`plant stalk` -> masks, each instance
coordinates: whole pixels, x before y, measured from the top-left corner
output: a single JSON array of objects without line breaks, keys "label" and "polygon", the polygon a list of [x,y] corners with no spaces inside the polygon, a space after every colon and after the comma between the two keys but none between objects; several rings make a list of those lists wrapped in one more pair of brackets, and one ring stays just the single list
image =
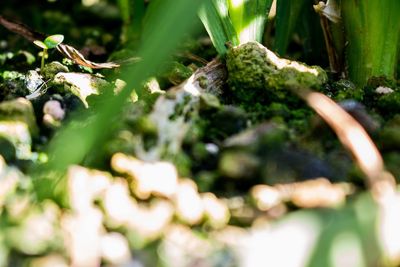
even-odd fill
[{"label": "plant stalk", "polygon": [[397,64],[398,47],[400,32],[400,1],[396,0],[383,0],[379,1],[373,0],[344,0],[341,5],[342,15],[346,37],[348,44],[346,48],[346,52],[349,78],[359,86],[364,86],[371,77],[379,77],[383,76],[391,80],[395,79]]},{"label": "plant stalk", "polygon": [[41,64],[41,72],[43,72],[44,67],[45,59],[47,55],[47,49],[43,49],[42,53]]}]

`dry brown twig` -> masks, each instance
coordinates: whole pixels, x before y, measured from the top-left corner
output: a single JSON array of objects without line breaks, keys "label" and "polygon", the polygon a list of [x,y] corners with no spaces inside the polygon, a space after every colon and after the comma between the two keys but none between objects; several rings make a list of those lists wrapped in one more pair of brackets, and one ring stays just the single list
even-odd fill
[{"label": "dry brown twig", "polygon": [[395,191],[396,184],[395,179],[391,173],[385,170],[383,160],[381,155],[377,148],[363,127],[349,114],[341,107],[330,98],[320,93],[304,88],[291,88],[292,91],[306,102],[311,108],[315,110],[320,117],[334,130],[342,144],[352,153],[358,166],[368,179],[368,184],[372,191],[375,197],[379,198],[383,195],[390,191]]}]

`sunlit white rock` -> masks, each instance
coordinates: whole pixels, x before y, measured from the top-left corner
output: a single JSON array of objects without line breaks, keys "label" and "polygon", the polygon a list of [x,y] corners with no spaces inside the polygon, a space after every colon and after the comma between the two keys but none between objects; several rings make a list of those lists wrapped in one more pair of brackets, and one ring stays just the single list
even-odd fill
[{"label": "sunlit white rock", "polygon": [[154,163],[144,162],[134,158],[126,156],[120,153],[117,154],[112,157],[112,167],[117,171],[131,175],[134,179],[134,189],[135,193],[139,198],[146,199],[152,194],[170,197],[176,192],[178,179],[178,175],[175,167],[173,164],[166,162],[156,162]]},{"label": "sunlit white rock", "polygon": [[96,267],[100,266],[101,258],[101,237],[104,230],[102,226],[102,221],[103,217],[101,212],[95,208],[91,208],[82,212],[70,214],[65,214],[62,218],[61,224],[64,234],[65,245],[71,259],[71,266],[78,267]]},{"label": "sunlit white rock", "polygon": [[115,232],[112,233],[109,233],[102,236],[101,241],[101,248],[102,258],[107,262],[113,265],[119,266],[124,263],[128,262],[131,258],[131,254],[128,242],[122,234]]},{"label": "sunlit white rock", "polygon": [[205,214],[208,220],[208,222],[212,227],[216,228],[220,228],[226,225],[228,222],[230,218],[230,214],[227,206],[223,201],[219,199],[212,193],[205,193],[201,195],[204,207]]},{"label": "sunlit white rock", "polygon": [[95,199],[99,197],[108,187],[110,184],[110,178],[108,173],[92,170],[87,169],[79,166],[71,166],[68,171],[68,189],[70,201],[70,204],[73,210],[83,212],[91,208]]},{"label": "sunlit white rock", "polygon": [[282,201],[282,197],[279,191],[273,187],[266,185],[257,185],[252,188],[251,193],[252,196],[255,201],[256,204],[258,209],[265,211],[281,203]]},{"label": "sunlit white rock", "polygon": [[127,183],[122,179],[118,179],[111,184],[107,189],[104,196],[103,203],[106,214],[111,221],[110,222],[112,225],[117,226],[122,225],[127,223],[134,218],[137,214],[137,205],[135,199],[130,196]]},{"label": "sunlit white rock", "polygon": [[171,221],[173,217],[174,212],[173,207],[168,201],[163,200],[159,200],[152,203],[150,206],[140,205],[135,216],[129,218],[128,226],[136,231],[140,235],[145,238],[149,240],[159,237],[164,231]]},{"label": "sunlit white rock", "polygon": [[176,213],[179,218],[183,221],[190,224],[195,224],[200,222],[203,217],[204,209],[203,202],[197,190],[197,186],[192,180],[188,179],[184,179],[179,182],[178,189],[174,198],[174,200],[176,207]]}]

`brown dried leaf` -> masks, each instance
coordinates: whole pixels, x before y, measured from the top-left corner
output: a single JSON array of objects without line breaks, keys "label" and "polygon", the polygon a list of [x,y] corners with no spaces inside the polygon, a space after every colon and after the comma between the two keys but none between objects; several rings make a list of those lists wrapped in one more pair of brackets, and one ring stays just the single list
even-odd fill
[{"label": "brown dried leaf", "polygon": [[64,44],[60,44],[57,46],[57,50],[65,56],[70,59],[75,63],[77,64],[95,69],[107,68],[109,68],[107,69],[120,67],[120,64],[114,62],[98,63],[92,62],[84,58],[84,57],[78,50],[71,46]]},{"label": "brown dried leaf", "polygon": [[[107,69],[120,67],[120,64],[113,62],[99,63],[95,63],[88,60],[84,58],[84,57],[78,50],[71,46],[64,44],[59,44],[56,49],[65,56],[70,59],[76,64],[96,69],[109,68]],[[0,25],[4,26],[8,30],[20,35],[26,39],[32,42],[44,40],[47,36],[43,34],[31,29],[27,26],[21,23],[12,21],[7,19],[0,15]],[[132,62],[136,62],[138,58],[134,58],[131,60],[127,59],[126,63]]]}]

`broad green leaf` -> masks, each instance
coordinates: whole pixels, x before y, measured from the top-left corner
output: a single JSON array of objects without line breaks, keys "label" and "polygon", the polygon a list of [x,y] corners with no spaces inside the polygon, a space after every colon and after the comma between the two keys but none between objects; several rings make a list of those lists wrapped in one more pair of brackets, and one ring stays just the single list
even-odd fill
[{"label": "broad green leaf", "polygon": [[320,21],[320,16],[311,8],[305,8],[302,14],[303,14],[299,19],[296,28],[296,33],[300,38],[302,42],[303,52],[301,59],[312,65],[318,65],[325,66],[327,58],[326,46],[324,42],[324,37]]},{"label": "broad green leaf", "polygon": [[249,1],[243,0],[228,0],[229,4],[229,15],[231,19],[233,26],[237,33],[241,44],[250,41],[255,41],[262,42],[263,33],[266,20],[267,17],[272,4],[272,0],[253,0]]},{"label": "broad green leaf", "polygon": [[48,49],[48,46],[47,48],[46,44],[39,40],[35,40],[33,43],[37,46],[43,49]]},{"label": "broad green leaf", "polygon": [[[377,220],[382,212],[369,194],[365,193],[347,201],[345,205],[334,208],[305,209],[291,212],[277,221],[255,227],[245,238],[244,244],[237,255],[239,262],[246,262],[251,266],[292,266],[315,267],[340,267],[347,266],[356,267],[379,266],[379,260],[382,256],[377,237]],[[395,265],[382,265],[386,267]],[[240,236],[237,241],[240,243]],[[287,257],[281,255],[291,255]]]},{"label": "broad green leaf", "polygon": [[286,52],[289,43],[295,28],[299,20],[299,18],[302,14],[303,9],[309,5],[310,8],[312,8],[312,1],[308,0],[277,0],[276,21],[276,31],[275,38],[274,49],[279,55],[283,56]]},{"label": "broad green leaf", "polygon": [[214,46],[219,54],[223,55],[227,52],[226,43],[229,42],[235,46],[239,44],[239,40],[229,15],[228,5],[227,0],[213,0],[209,1],[205,1],[199,12],[199,16],[209,35],[212,41]]},{"label": "broad green leaf", "polygon": [[341,1],[341,7],[342,19],[345,31],[347,43],[346,50],[346,54],[348,66],[348,74],[350,79],[357,84],[361,86],[365,84],[371,76],[385,76],[390,79],[394,79],[395,74],[398,67],[397,54],[398,56],[397,47],[400,40],[400,1],[394,0],[384,0],[380,1],[368,0],[361,1],[351,0]]},{"label": "broad green leaf", "polygon": [[64,40],[64,36],[60,34],[56,34],[58,35],[53,35],[49,36],[44,40],[44,44],[46,45],[48,49],[51,49],[56,47]]}]

